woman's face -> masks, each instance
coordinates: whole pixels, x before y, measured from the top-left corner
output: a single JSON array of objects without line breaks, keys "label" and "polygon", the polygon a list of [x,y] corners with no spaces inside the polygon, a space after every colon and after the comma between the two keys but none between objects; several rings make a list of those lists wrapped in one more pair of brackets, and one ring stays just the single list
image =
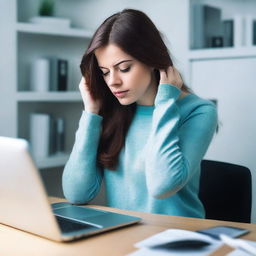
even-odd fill
[{"label": "woman's face", "polygon": [[99,67],[101,70],[105,81],[107,85],[113,94],[118,100],[122,105],[128,105],[136,102],[140,105],[153,105],[157,90],[157,85],[153,73],[153,69],[130,56],[114,44],[110,44],[106,46],[99,48],[95,51],[95,55],[97,59]]}]

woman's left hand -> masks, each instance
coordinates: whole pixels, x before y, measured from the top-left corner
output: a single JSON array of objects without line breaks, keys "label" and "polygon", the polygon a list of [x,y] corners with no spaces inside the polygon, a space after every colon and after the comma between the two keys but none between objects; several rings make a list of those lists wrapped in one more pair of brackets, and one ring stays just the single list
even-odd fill
[{"label": "woman's left hand", "polygon": [[171,84],[175,86],[179,89],[181,89],[182,85],[183,85],[183,81],[177,69],[173,66],[169,66],[166,70],[162,69],[158,71],[160,71],[160,84]]}]

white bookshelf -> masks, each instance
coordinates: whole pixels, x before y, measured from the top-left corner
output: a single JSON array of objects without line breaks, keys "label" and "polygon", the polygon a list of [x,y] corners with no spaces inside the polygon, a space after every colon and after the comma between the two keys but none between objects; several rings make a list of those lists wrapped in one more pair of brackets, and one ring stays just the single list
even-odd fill
[{"label": "white bookshelf", "polygon": [[71,37],[88,38],[92,37],[93,34],[92,31],[87,30],[83,29],[71,28],[64,29],[60,29],[55,27],[48,27],[43,25],[33,24],[22,22],[18,22],[16,25],[16,30],[21,33],[39,34],[46,35],[58,36]]},{"label": "white bookshelf", "polygon": [[189,53],[188,59],[191,61],[195,60],[220,59],[238,58],[255,57],[256,57],[256,46],[251,46],[253,47],[242,47],[236,48],[232,47],[222,48],[202,49],[196,50],[190,50]]},{"label": "white bookshelf", "polygon": [[[251,40],[252,36],[252,27],[245,26],[238,29],[234,29],[234,45],[230,47],[207,48],[201,49],[191,49],[193,34],[194,32],[190,20],[187,24],[190,28],[188,39],[186,60],[183,61],[188,64],[187,73],[188,78],[187,83],[197,95],[207,99],[213,99],[217,101],[217,106],[219,126],[219,131],[214,137],[212,142],[205,156],[206,159],[210,159],[228,162],[248,167],[252,175],[252,184],[256,184],[255,179],[256,162],[255,161],[255,144],[253,139],[255,136],[256,124],[254,114],[256,110],[255,101],[256,90],[255,83],[256,51],[256,47]],[[214,1],[208,0],[189,0],[189,12],[191,16],[192,4],[199,3],[216,7],[221,9],[223,19],[232,19],[235,17],[243,17],[245,21],[252,16],[256,18],[256,1],[252,0],[238,0],[234,1],[230,0],[218,0]],[[256,191],[256,187],[253,185],[252,196],[252,222],[256,224],[256,197],[254,197]]]},{"label": "white bookshelf", "polygon": [[[190,17],[191,11],[191,5],[196,2],[215,6],[221,8],[225,19],[232,17],[236,14],[251,15],[256,13],[256,0],[184,0],[160,1],[157,9],[154,1],[140,0],[142,1],[129,1],[129,7],[142,10],[148,13],[156,24],[167,37],[170,42],[170,51],[177,59],[188,85],[199,95],[206,98],[216,98],[219,104],[218,109],[220,122],[222,122],[224,128],[220,127],[219,133],[214,140],[206,158],[229,160],[249,167],[251,171],[256,170],[254,158],[249,156],[255,151],[255,144],[252,148],[252,140],[245,142],[241,137],[245,135],[254,138],[256,128],[249,124],[255,115],[254,100],[248,100],[248,96],[254,97],[250,86],[255,87],[255,68],[250,63],[254,63],[255,55],[255,47],[225,48],[212,48],[196,50],[190,50],[190,39],[191,23]],[[6,46],[0,48],[0,56],[7,56],[0,60],[1,66],[0,72],[2,85],[9,85],[1,87],[0,102],[4,107],[0,108],[0,116],[3,121],[0,127],[1,135],[14,137],[21,135],[26,138],[28,137],[27,130],[28,114],[33,110],[53,111],[55,115],[64,115],[68,120],[69,141],[67,141],[67,155],[74,141],[74,135],[82,109],[78,91],[74,93],[79,81],[71,82],[74,86],[73,91],[66,94],[50,92],[46,94],[42,93],[29,92],[27,72],[27,65],[34,59],[41,55],[52,54],[63,55],[67,58],[74,57],[79,60],[87,44],[86,37],[91,35],[86,28],[96,29],[103,19],[115,12],[127,7],[127,1],[108,0],[100,1],[75,1],[63,0],[57,1],[57,16],[71,18],[76,28],[59,32],[53,29],[40,28],[26,22],[35,15],[40,0],[9,0],[0,2],[0,16],[5,22],[0,24],[2,38],[1,42]],[[236,103],[243,102],[245,111],[242,117],[247,119],[248,125],[241,127],[240,117],[235,117],[236,123],[233,127],[229,117],[237,111]],[[221,137],[227,126],[229,130],[225,133],[225,138],[232,138],[233,143],[226,143]],[[256,199],[254,199],[254,222],[256,222]],[[229,100],[238,96],[239,97],[236,102],[231,104]],[[237,146],[233,146],[235,141],[239,141]],[[49,167],[57,165],[50,162]],[[169,10],[175,10],[171,16]],[[42,161],[44,166],[48,159]],[[230,153],[237,149],[236,154]],[[229,159],[230,155],[236,159]],[[217,66],[218,73],[214,72]],[[222,116],[227,114],[227,119]],[[232,78],[234,73],[236,79]],[[237,136],[232,137],[236,132]],[[254,187],[254,195],[256,191]]]},{"label": "white bookshelf", "polygon": [[79,92],[18,92],[16,95],[16,100],[19,102],[81,102],[81,97]]},{"label": "white bookshelf", "polygon": [[[32,17],[39,15],[37,13],[40,0],[11,0],[14,6],[13,10],[15,17],[13,24],[13,32],[15,36],[16,44],[13,50],[16,54],[15,58],[17,75],[15,90],[13,96],[16,112],[15,118],[17,123],[17,128],[14,137],[21,137],[30,140],[30,113],[46,113],[55,118],[63,118],[65,122],[65,146],[64,153],[58,153],[42,159],[36,159],[36,164],[40,169],[44,169],[63,166],[66,162],[71,151],[74,141],[74,135],[77,128],[78,121],[82,111],[82,100],[77,87],[81,77],[79,65],[83,54],[89,41],[93,34],[91,30],[81,26],[71,25],[71,27],[63,28],[32,23],[28,22]],[[68,60],[68,86],[67,91],[47,91],[43,92],[31,91],[31,81],[30,77],[31,67],[36,59],[53,56],[60,59],[64,59]],[[56,11],[59,17],[64,17],[71,20],[74,19],[73,12],[76,7],[69,2],[64,2],[60,4],[56,4]],[[39,136],[42,131],[37,131]]]},{"label": "white bookshelf", "polygon": [[[190,13],[189,26],[190,27],[189,40],[190,49],[212,49],[214,46],[218,48],[234,47],[235,48],[256,46],[255,37],[256,32],[254,28],[253,21],[256,22],[256,8],[254,0],[238,0],[234,1],[230,0],[217,0],[213,1],[209,0],[189,0],[190,9],[189,12]],[[213,43],[216,38],[219,42],[219,44]]]}]

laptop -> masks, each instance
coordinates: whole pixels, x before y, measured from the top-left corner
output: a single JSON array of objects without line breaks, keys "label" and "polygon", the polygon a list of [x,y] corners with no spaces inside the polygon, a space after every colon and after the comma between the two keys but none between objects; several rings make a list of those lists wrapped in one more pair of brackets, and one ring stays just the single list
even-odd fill
[{"label": "laptop", "polygon": [[29,152],[29,146],[27,141],[23,139],[0,137],[0,203],[1,207],[0,214],[0,223],[25,231],[56,241],[69,241],[103,232],[117,228],[133,224],[139,222],[141,219],[137,217],[100,210],[82,206],[75,205],[65,202],[50,204],[49,200],[38,170],[35,165]]}]

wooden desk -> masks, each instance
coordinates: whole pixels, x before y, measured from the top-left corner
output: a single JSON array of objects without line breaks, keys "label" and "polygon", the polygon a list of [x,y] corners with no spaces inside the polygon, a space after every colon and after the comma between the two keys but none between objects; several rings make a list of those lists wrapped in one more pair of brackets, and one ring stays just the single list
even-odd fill
[{"label": "wooden desk", "polygon": [[[241,223],[207,220],[192,218],[177,217],[121,210],[100,206],[89,206],[96,208],[121,213],[137,216],[143,218],[141,223],[97,235],[77,241],[65,243],[54,242],[16,229],[2,225],[0,225],[0,255],[7,256],[28,256],[32,255],[41,256],[41,255],[46,256],[52,255],[57,256],[75,256],[79,255],[88,256],[122,256],[127,254],[136,250],[133,245],[137,242],[142,240],[152,235],[170,228],[175,228],[191,230],[195,230],[209,227],[217,225],[230,225],[249,229],[253,232],[243,237],[247,239],[256,241],[256,224],[245,224]],[[228,247],[224,246],[211,255],[224,255],[233,250]],[[58,199],[52,199],[51,202],[62,201]]]}]

